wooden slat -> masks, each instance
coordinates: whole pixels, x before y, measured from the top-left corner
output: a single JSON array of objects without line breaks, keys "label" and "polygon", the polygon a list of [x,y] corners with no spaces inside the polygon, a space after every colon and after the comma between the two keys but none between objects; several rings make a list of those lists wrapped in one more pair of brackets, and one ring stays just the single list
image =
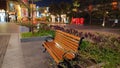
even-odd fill
[{"label": "wooden slat", "polygon": [[63,32],[59,30],[56,30],[56,32],[59,32],[71,37],[77,40],[80,40],[80,38],[71,34]]},{"label": "wooden slat", "polygon": [[[51,43],[51,42],[48,42],[44,43],[44,46],[53,58],[56,62],[57,63],[58,63],[63,60],[63,57],[62,57],[65,52],[60,48],[56,47],[56,45],[54,44],[50,45]],[[70,60],[71,59],[75,56],[70,55],[72,54],[67,54],[66,58],[67,56]]]},{"label": "wooden slat", "polygon": [[56,36],[57,39],[54,40],[62,41],[58,38],[63,38],[62,39],[62,40],[67,39],[65,41],[70,43],[71,44],[75,46],[76,44],[78,47],[78,43],[79,41],[69,37],[62,34],[60,34]]},{"label": "wooden slat", "polygon": [[[68,48],[69,46],[69,49],[73,48],[71,49],[76,50],[78,47],[78,41],[79,43],[78,39],[77,42],[71,41],[73,40],[70,40],[74,38],[69,38],[68,40],[67,35],[65,38],[65,35],[58,33],[57,34],[56,38],[58,39],[55,39],[57,43],[58,42],[60,45],[61,43],[61,47],[63,45]],[[59,35],[58,36],[58,34],[59,34]]]},{"label": "wooden slat", "polygon": [[77,40],[66,35],[60,33],[57,35],[63,37],[61,38],[66,38],[66,39],[71,41],[75,43],[76,43],[80,40]]},{"label": "wooden slat", "polygon": [[44,46],[52,57],[56,62],[57,63],[59,63],[59,60],[58,59],[50,49],[44,44]]},{"label": "wooden slat", "polygon": [[70,36],[64,36],[66,35],[59,34],[58,37],[62,36],[60,37],[68,40],[65,41],[69,41],[73,43],[74,44],[78,44],[78,41],[80,41],[75,39],[68,37]]},{"label": "wooden slat", "polygon": [[52,43],[46,42],[45,47],[49,48],[51,51],[57,58],[54,58],[60,61],[61,59],[62,61],[62,54],[63,54],[65,53],[61,50],[59,49],[61,48],[58,48],[54,45],[56,44],[49,45]]}]

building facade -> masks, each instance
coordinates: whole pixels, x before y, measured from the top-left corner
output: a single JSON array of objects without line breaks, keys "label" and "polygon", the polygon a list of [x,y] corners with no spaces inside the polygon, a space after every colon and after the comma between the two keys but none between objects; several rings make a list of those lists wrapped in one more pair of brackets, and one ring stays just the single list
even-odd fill
[{"label": "building facade", "polygon": [[36,12],[32,12],[31,8],[32,9],[33,6],[33,10],[36,9],[36,5],[35,4],[31,4],[27,1],[29,0],[0,0],[0,22],[5,22],[16,21],[20,20],[25,17],[32,17],[33,14],[33,17],[36,17]]},{"label": "building facade", "polygon": [[6,15],[7,5],[7,1],[5,0],[0,0],[0,24],[2,22],[6,22]]},{"label": "building facade", "polygon": [[7,5],[8,9],[7,7],[7,10],[9,17],[8,17],[10,21],[16,21],[20,20],[24,17],[28,17],[28,8],[26,7],[28,3],[28,1],[26,0],[20,0],[22,1],[16,0],[8,0]]}]

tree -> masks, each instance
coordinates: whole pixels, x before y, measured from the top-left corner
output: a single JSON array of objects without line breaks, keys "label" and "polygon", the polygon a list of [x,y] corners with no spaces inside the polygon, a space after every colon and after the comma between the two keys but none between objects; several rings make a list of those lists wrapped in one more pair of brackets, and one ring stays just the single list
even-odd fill
[{"label": "tree", "polygon": [[[55,3],[53,3],[51,4],[49,9],[50,13],[54,14],[55,15],[60,14],[58,15],[63,14],[65,14],[71,10],[71,5],[69,3],[65,2],[61,2],[57,4]],[[64,6],[64,7],[63,8],[63,6]]]},{"label": "tree", "polygon": [[[31,34],[34,34],[34,30],[33,17],[33,11],[34,13],[33,5],[32,5],[32,9],[30,6],[30,4],[33,4],[35,3],[33,2],[43,1],[41,0],[28,0],[28,3],[26,4],[21,0],[17,0],[20,4],[24,5],[28,10],[28,17],[29,21],[27,23],[29,24],[28,28],[29,26],[29,31],[33,33]],[[32,16],[31,19],[30,20],[30,16]],[[31,14],[32,12],[32,15]]]},{"label": "tree", "polygon": [[38,10],[38,12],[39,10],[42,14],[46,8],[45,7],[43,8],[44,7],[39,7]]},{"label": "tree", "polygon": [[[65,14],[70,11],[71,11],[70,7],[71,9],[71,5],[69,3],[65,2],[61,2],[59,5],[61,12],[61,14]],[[63,8],[63,6],[64,6],[64,7]]]},{"label": "tree", "polygon": [[48,7],[50,7],[49,10],[50,13],[56,15],[61,13],[61,10],[58,4],[54,3],[53,3]]}]

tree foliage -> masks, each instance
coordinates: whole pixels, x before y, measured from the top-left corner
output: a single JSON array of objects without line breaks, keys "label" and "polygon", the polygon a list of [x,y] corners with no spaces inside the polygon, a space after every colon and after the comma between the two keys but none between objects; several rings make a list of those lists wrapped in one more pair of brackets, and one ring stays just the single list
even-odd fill
[{"label": "tree foliage", "polygon": [[69,3],[65,2],[60,2],[59,4],[53,3],[50,5],[50,10],[49,8],[50,13],[55,14],[55,15],[58,14],[63,14],[69,12],[71,9],[71,5]]}]

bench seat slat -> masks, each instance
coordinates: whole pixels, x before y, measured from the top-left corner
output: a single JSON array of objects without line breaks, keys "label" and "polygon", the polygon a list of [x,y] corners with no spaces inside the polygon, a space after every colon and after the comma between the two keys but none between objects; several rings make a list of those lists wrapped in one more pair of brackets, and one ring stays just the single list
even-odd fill
[{"label": "bench seat slat", "polygon": [[[56,45],[54,42],[46,42],[45,41],[44,46],[48,51],[54,59],[56,62],[57,63],[61,62],[63,59],[63,54],[66,52],[59,47],[57,46]],[[68,57],[70,59],[74,58],[74,55],[72,54],[66,54],[67,56],[65,57]],[[51,45],[50,46],[50,44],[51,44]]]},{"label": "bench seat slat", "polygon": [[57,63],[59,63],[59,60],[58,59],[48,47],[44,44],[43,44],[45,48],[46,48],[49,53],[53,58],[56,62]]}]

